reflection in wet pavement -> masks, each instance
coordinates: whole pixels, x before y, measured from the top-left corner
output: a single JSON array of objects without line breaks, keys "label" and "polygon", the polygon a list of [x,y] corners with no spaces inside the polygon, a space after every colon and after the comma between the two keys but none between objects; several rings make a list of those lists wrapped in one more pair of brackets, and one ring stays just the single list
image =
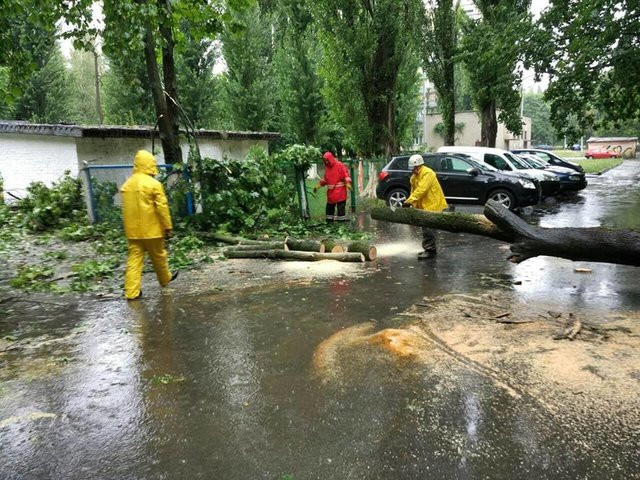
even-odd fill
[{"label": "reflection in wet pavement", "polygon": [[[169,478],[280,479],[289,474],[293,479],[430,478],[629,478],[638,471],[637,437],[621,447],[620,456],[612,460],[591,450],[588,455],[564,429],[562,423],[526,398],[516,398],[481,376],[434,354],[433,361],[451,375],[426,365],[413,366],[397,361],[348,356],[336,381],[322,382],[313,374],[313,353],[318,344],[341,329],[372,321],[377,329],[398,326],[400,313],[419,300],[454,292],[469,293],[502,287],[526,299],[558,305],[564,312],[586,305],[596,309],[637,309],[640,305],[636,268],[537,257],[518,266],[507,263],[504,243],[465,235],[438,233],[439,256],[431,262],[417,262],[420,232],[407,226],[372,224],[378,238],[380,260],[357,274],[347,271],[340,276],[321,275],[308,285],[266,285],[241,295],[211,293],[183,296],[172,290],[141,302],[85,302],[76,307],[43,305],[0,319],[0,336],[16,337],[0,350],[0,477],[11,479],[38,478]],[[590,181],[589,189],[534,219],[543,227],[604,225],[615,227],[640,227],[639,162],[627,162],[622,167]],[[593,269],[590,275],[574,273],[576,265]],[[624,180],[628,186],[618,195],[611,194]]]}]

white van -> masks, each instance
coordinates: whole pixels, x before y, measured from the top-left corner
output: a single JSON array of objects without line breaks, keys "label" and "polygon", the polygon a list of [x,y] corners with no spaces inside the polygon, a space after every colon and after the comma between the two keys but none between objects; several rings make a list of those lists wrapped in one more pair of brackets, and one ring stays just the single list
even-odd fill
[{"label": "white van", "polygon": [[557,175],[546,171],[532,168],[515,155],[507,151],[498,148],[482,147],[460,146],[443,146],[438,149],[438,152],[445,153],[463,153],[468,155],[478,161],[502,171],[518,173],[540,181],[541,193],[542,197],[552,196],[557,194],[560,188],[560,183]]}]

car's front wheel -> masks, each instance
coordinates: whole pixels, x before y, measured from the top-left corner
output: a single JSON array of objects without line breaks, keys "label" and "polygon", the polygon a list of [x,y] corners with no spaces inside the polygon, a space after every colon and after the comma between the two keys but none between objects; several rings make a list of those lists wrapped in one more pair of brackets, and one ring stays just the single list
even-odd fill
[{"label": "car's front wheel", "polygon": [[388,206],[397,208],[399,207],[401,208],[403,203],[407,200],[408,196],[408,192],[404,189],[400,188],[394,188],[388,192],[386,200]]},{"label": "car's front wheel", "polygon": [[506,208],[512,211],[516,209],[517,205],[514,197],[512,193],[507,190],[501,189],[492,191],[489,195],[488,200],[492,200],[500,204]]}]

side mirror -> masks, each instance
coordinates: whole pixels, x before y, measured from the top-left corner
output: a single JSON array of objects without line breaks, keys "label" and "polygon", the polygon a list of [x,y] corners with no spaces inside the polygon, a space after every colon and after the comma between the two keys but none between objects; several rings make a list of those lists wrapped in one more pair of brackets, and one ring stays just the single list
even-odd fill
[{"label": "side mirror", "polygon": [[480,172],[478,168],[474,167],[472,167],[468,169],[466,171],[469,175],[475,176],[479,175]]}]

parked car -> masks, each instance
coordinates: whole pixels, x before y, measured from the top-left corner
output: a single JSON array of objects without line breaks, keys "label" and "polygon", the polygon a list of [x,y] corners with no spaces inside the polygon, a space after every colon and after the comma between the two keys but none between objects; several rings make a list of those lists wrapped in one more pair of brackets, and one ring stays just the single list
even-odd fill
[{"label": "parked car", "polygon": [[[518,174],[498,171],[491,167],[477,162],[469,156],[456,154],[436,154],[422,154],[426,166],[435,171],[447,201],[452,204],[484,205],[490,199],[498,202],[511,210],[537,204],[540,197],[540,188],[536,181]],[[377,197],[385,200],[389,206],[400,207],[409,196],[411,170],[408,166],[409,154],[392,158],[379,174],[379,180],[376,192]]]},{"label": "parked car", "polygon": [[571,150],[576,151],[581,151],[582,149],[581,145],[579,144],[574,144],[571,146]]},{"label": "parked car", "polygon": [[553,147],[550,145],[544,144],[540,144],[535,147],[536,149],[545,150],[553,150]]},{"label": "parked car", "polygon": [[616,158],[620,158],[620,153],[614,151],[601,149],[592,149],[594,148],[585,150],[585,157],[588,159]]},{"label": "parked car", "polygon": [[475,160],[493,167],[499,170],[515,172],[536,179],[540,184],[542,198],[556,195],[560,189],[559,181],[556,175],[552,173],[537,169],[531,167],[520,160],[514,155],[507,151],[498,148],[480,147],[452,146],[439,147],[438,152],[459,153],[464,153],[471,156]]},{"label": "parked car", "polygon": [[584,189],[587,185],[587,181],[583,172],[577,172],[574,169],[546,164],[543,160],[536,156],[531,154],[518,154],[517,156],[527,163],[533,168],[543,169],[553,173],[557,176],[560,182],[560,192],[574,192]]},{"label": "parked car", "polygon": [[585,172],[582,166],[564,159],[553,153],[548,151],[537,149],[530,148],[528,149],[514,149],[510,151],[513,153],[520,154],[521,153],[532,154],[539,158],[546,163],[550,165],[564,167],[573,169],[579,172]]}]

